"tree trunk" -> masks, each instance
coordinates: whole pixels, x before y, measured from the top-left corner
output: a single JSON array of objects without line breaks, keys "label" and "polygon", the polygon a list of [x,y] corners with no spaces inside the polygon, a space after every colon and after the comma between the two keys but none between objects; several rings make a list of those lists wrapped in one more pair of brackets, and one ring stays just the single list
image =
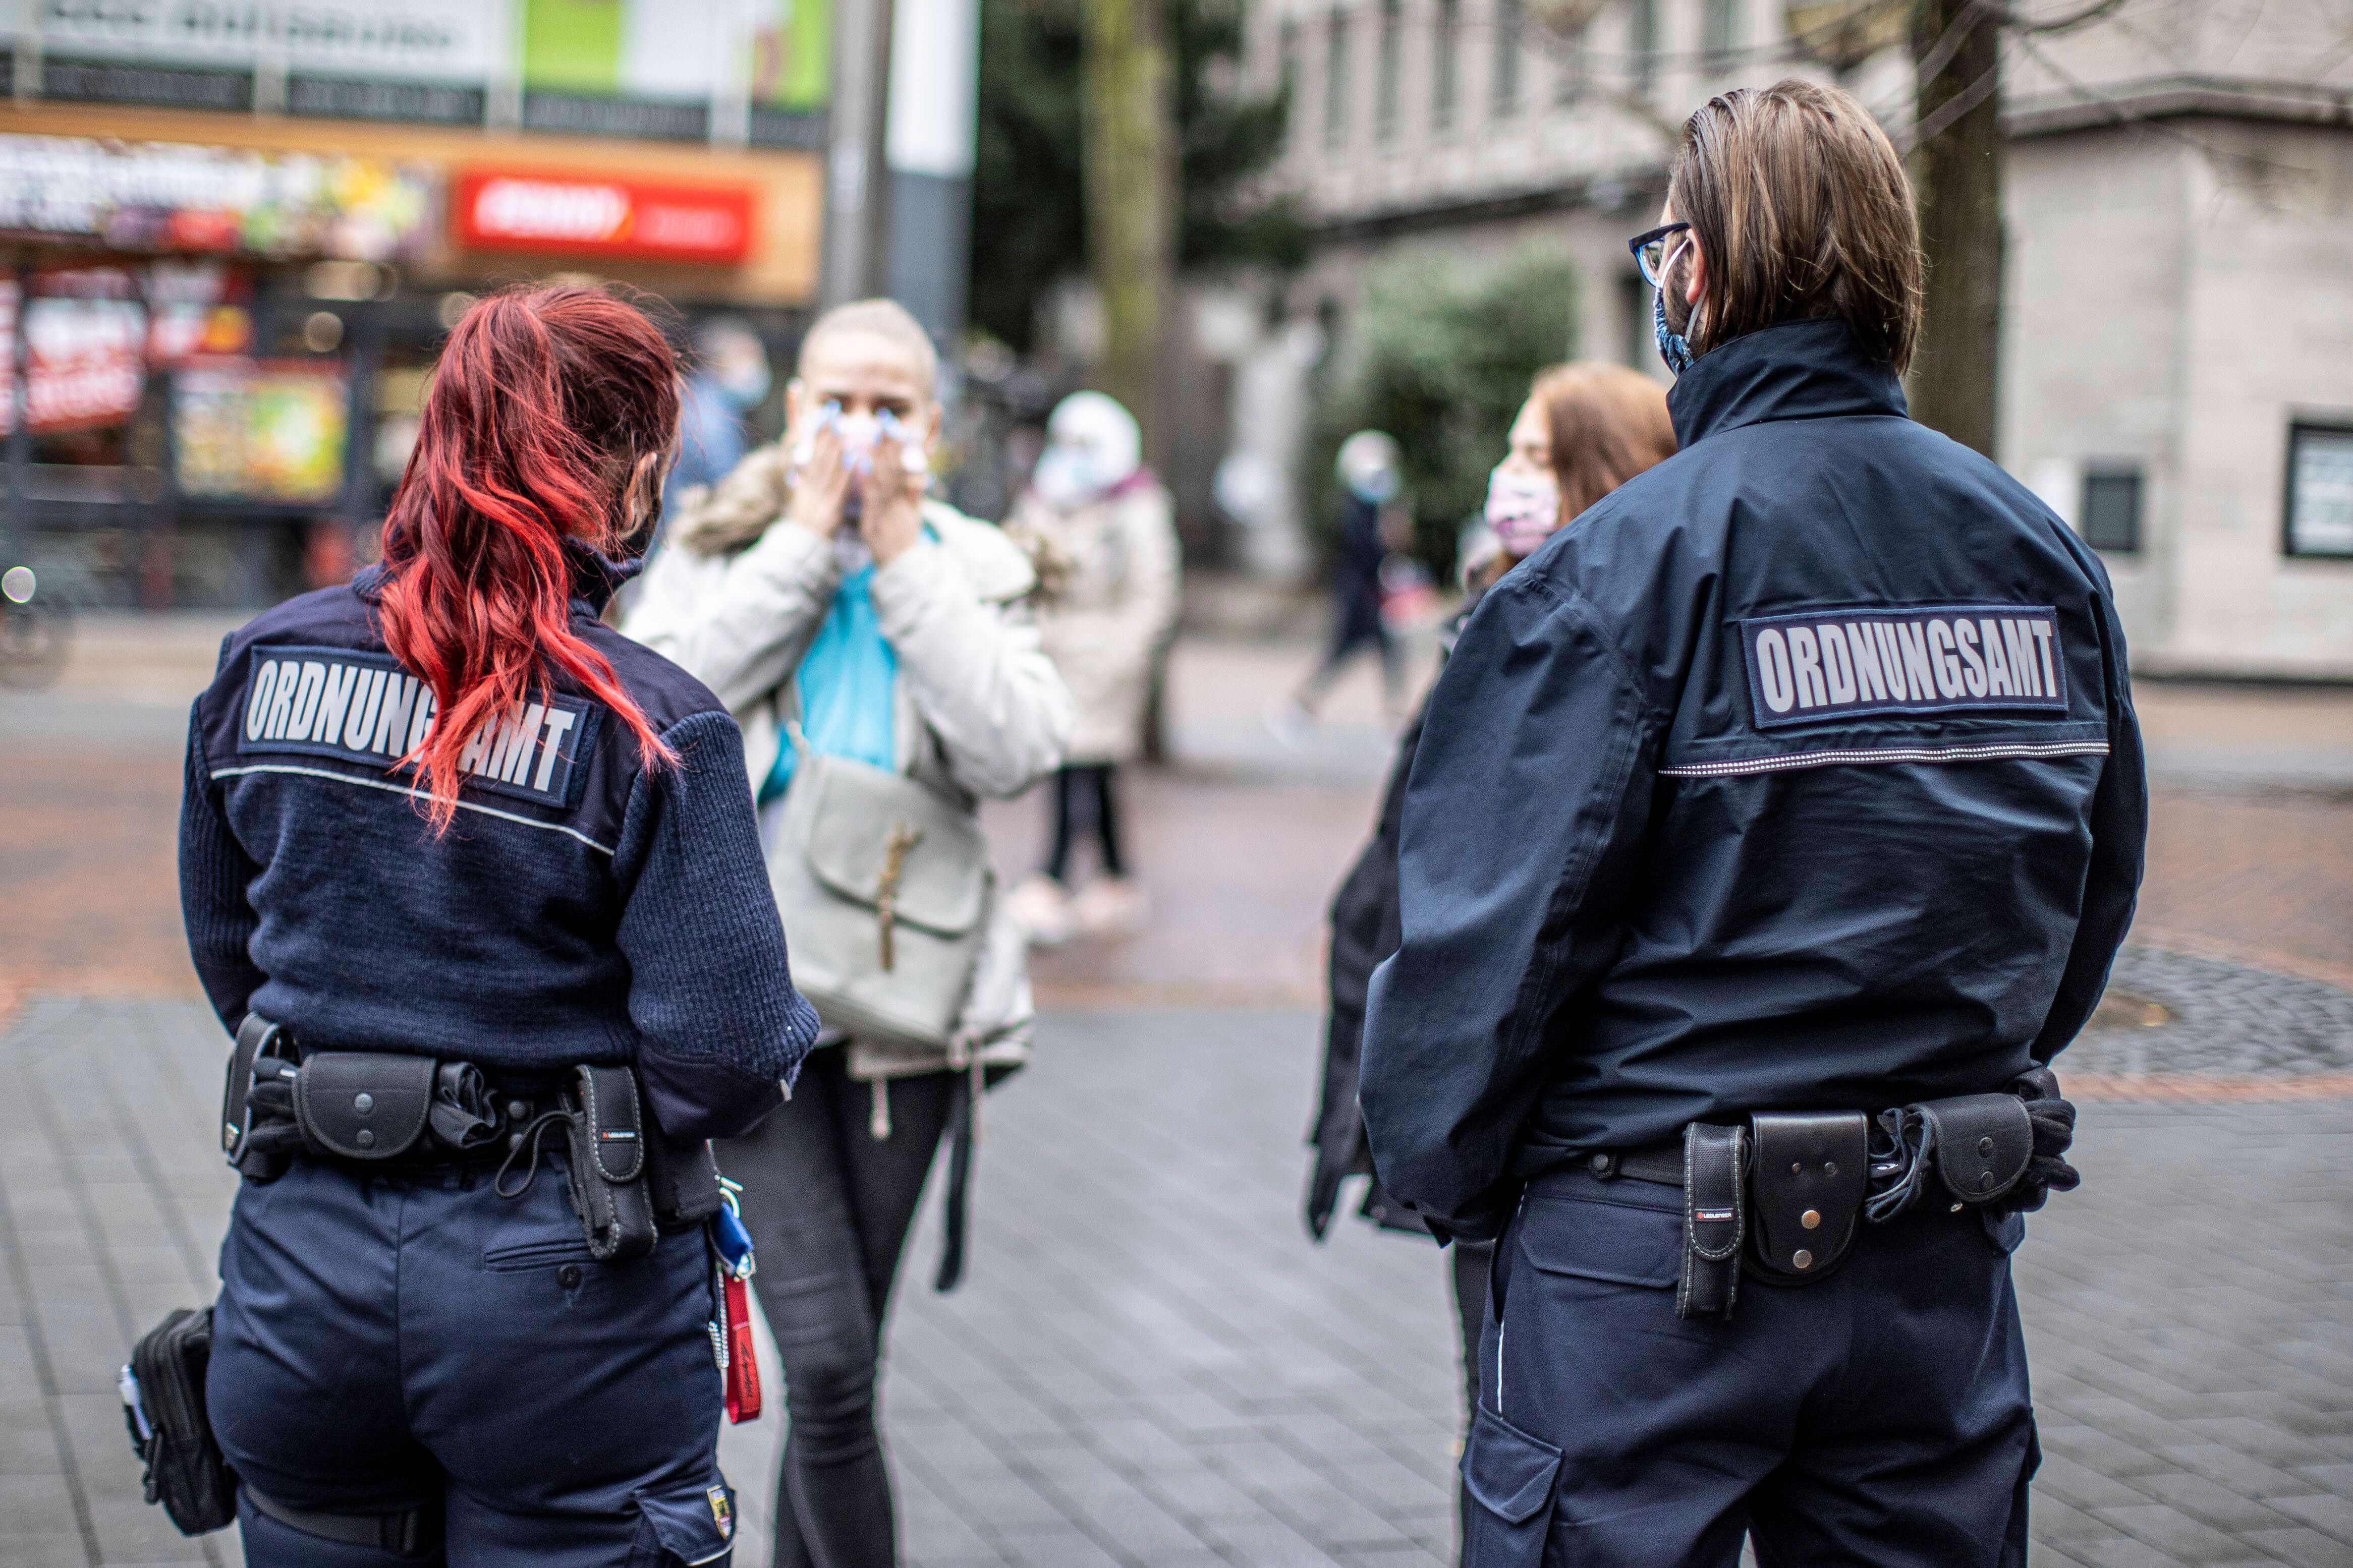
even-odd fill
[{"label": "tree trunk", "polygon": [[1925,317],[1908,387],[1914,417],[1990,458],[1994,449],[2003,247],[2000,65],[2000,9],[1985,0],[1917,0],[1912,16],[1912,44],[1917,74],[1917,122],[1930,132],[1915,148],[1913,165],[1922,239],[1927,261]]},{"label": "tree trunk", "polygon": [[1164,441],[1155,408],[1164,319],[1174,291],[1176,179],[1169,53],[1163,0],[1086,0],[1080,8],[1084,19],[1084,170],[1090,267],[1101,300],[1105,331],[1102,388],[1131,409],[1143,426],[1146,455],[1158,458]]}]

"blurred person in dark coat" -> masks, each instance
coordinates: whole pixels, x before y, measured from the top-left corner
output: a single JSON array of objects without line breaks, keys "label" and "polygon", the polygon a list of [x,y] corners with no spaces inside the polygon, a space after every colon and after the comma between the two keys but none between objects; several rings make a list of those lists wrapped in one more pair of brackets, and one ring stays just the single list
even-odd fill
[{"label": "blurred person in dark coat", "polygon": [[[1663,389],[1649,377],[1613,364],[1581,361],[1542,372],[1510,430],[1510,452],[1493,472],[1481,523],[1463,551],[1466,602],[1444,636],[1447,644],[1483,593],[1563,523],[1630,479],[1674,453],[1675,441]],[[1398,837],[1405,791],[1428,713],[1427,703],[1401,738],[1374,832],[1332,903],[1327,1036],[1321,1102],[1312,1140],[1316,1154],[1305,1208],[1308,1226],[1318,1240],[1324,1237],[1345,1177],[1373,1171],[1356,1090],[1366,994],[1372,972],[1399,945]],[[1460,1326],[1467,1413],[1477,1400],[1476,1345],[1483,1308],[1491,1245],[1457,1242],[1451,1252],[1451,1281]],[[1386,1228],[1427,1236],[1427,1228],[1373,1182],[1358,1212]]]}]

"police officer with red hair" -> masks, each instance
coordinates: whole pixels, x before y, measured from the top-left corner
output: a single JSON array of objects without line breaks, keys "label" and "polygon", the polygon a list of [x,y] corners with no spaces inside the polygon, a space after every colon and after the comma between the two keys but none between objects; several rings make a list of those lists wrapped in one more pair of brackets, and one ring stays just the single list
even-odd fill
[{"label": "police officer with red hair", "polygon": [[677,366],[664,337],[630,304],[601,290],[565,286],[505,293],[477,303],[449,338],[386,529],[383,565],[274,608],[230,637],[193,718],[179,853],[185,921],[199,976],[237,1045],[223,1131],[245,1177],[224,1246],[206,1386],[212,1428],[234,1474],[248,1563],[371,1568],[399,1563],[711,1563],[730,1552],[733,1497],[714,1461],[723,1389],[712,1330],[723,1294],[703,1229],[721,1194],[702,1141],[744,1131],[777,1105],[818,1028],[795,987],[760,853],[736,724],[699,682],[602,625],[600,612],[650,531],[678,434]]}]

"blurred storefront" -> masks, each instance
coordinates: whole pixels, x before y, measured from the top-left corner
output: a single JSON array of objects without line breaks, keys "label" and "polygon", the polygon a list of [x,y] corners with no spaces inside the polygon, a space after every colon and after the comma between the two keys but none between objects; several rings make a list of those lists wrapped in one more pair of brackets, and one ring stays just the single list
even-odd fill
[{"label": "blurred storefront", "polygon": [[88,605],[244,605],[340,577],[365,555],[414,437],[417,406],[437,341],[476,294],[507,282],[559,273],[621,282],[660,295],[681,320],[734,315],[785,351],[817,295],[830,0],[417,0],[223,5],[186,0],[135,5],[0,0],[0,51],[16,95],[0,108],[0,421],[5,437],[0,552],[30,563],[64,596]]}]

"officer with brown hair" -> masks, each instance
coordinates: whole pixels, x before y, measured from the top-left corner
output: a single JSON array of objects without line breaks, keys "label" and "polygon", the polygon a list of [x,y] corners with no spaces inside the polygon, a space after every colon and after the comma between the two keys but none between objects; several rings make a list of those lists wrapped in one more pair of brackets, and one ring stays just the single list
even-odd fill
[{"label": "officer with brown hair", "polygon": [[1869,113],[1843,91],[1792,81],[1717,96],[1692,117],[1673,164],[1663,225],[1631,242],[1653,284],[1680,452],[1599,502],[1486,594],[1443,673],[1403,804],[1399,947],[1372,983],[1360,1094],[1378,1179],[1444,1237],[1498,1238],[1481,1353],[1482,1395],[1465,1453],[1467,1562],[1480,1568],[1558,1563],[1733,1568],[1746,1535],[1763,1563],[2023,1564],[2028,1484],[2039,1458],[2010,1257],[2048,1191],[2070,1188],[2073,1112],[2046,1066],[2089,1017],[2129,921],[2143,865],[2147,789],[2114,598],[2098,560],[2034,496],[1990,462],[1909,420],[1899,383],[1917,335],[1922,264],[1904,167]]}]

